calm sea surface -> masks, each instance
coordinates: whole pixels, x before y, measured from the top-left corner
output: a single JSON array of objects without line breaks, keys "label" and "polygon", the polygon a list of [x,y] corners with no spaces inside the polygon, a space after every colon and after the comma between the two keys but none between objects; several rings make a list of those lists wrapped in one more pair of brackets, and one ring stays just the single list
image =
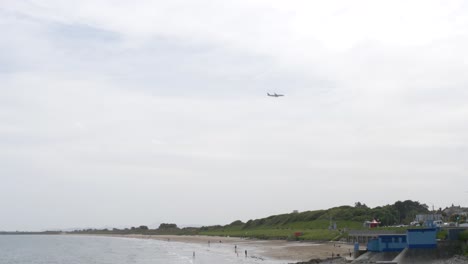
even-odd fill
[{"label": "calm sea surface", "polygon": [[[153,240],[111,237],[60,235],[0,235],[0,264],[7,264],[128,264],[147,264],[151,263],[180,264],[190,263],[197,264],[225,264],[238,263],[251,264],[255,263],[272,264],[285,263],[280,261],[262,260],[254,258],[245,258],[242,254],[236,255],[233,251],[232,245],[217,244],[213,243],[210,247],[205,245]],[[195,251],[195,257],[192,256]]]}]

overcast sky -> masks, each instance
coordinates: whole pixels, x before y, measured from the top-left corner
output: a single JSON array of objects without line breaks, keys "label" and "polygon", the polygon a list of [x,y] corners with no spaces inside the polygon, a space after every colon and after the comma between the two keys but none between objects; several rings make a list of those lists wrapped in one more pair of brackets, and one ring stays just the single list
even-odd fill
[{"label": "overcast sky", "polygon": [[[410,198],[437,207],[468,204],[468,6],[466,1],[288,1],[262,0],[212,1],[36,0],[0,0],[0,230],[39,230],[54,228],[150,225],[163,222],[204,225],[226,224],[238,219],[244,221],[280,213],[320,209],[363,202],[372,207]],[[286,94],[279,98],[266,97],[266,92]]]}]

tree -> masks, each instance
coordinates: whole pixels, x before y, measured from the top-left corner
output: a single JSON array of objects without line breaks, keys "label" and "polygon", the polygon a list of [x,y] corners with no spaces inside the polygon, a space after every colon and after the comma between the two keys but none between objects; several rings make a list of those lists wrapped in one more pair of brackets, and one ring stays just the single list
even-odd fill
[{"label": "tree", "polygon": [[160,225],[158,229],[171,229],[178,228],[176,224],[168,223],[164,223],[160,224]]},{"label": "tree", "polygon": [[228,225],[233,226],[240,226],[245,224],[240,220],[235,220],[237,221],[234,221],[230,224]]},{"label": "tree", "polygon": [[355,202],[355,208],[362,208],[366,209],[369,207],[367,205],[358,201],[359,202]]},{"label": "tree", "polygon": [[405,200],[407,201],[400,202],[402,201],[397,201],[393,206],[396,210],[398,214],[398,217],[399,223],[406,223],[408,224],[415,219],[416,214],[427,213],[429,212],[428,207],[426,204],[421,204],[417,201]]}]

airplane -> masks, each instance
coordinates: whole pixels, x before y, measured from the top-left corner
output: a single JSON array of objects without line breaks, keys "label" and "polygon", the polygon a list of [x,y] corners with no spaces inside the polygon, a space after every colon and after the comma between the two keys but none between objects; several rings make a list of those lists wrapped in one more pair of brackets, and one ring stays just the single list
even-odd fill
[{"label": "airplane", "polygon": [[277,93],[271,94],[267,93],[267,96],[276,97],[280,97],[285,95],[282,94],[275,94]]}]

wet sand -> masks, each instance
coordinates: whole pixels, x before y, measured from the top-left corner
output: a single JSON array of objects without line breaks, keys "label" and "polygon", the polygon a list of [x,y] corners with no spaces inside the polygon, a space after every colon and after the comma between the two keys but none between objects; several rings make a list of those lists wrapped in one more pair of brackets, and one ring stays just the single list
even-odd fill
[{"label": "wet sand", "polygon": [[306,261],[313,259],[326,259],[338,255],[345,257],[349,257],[349,252],[352,252],[353,246],[348,244],[328,242],[324,243],[304,242],[291,242],[280,240],[264,240],[248,239],[229,237],[203,236],[187,236],[165,235],[117,235],[123,237],[143,239],[153,239],[165,241],[171,241],[187,243],[206,244],[207,246],[221,243],[224,245],[230,245],[234,249],[235,245],[240,254],[244,254],[245,250],[248,250],[250,256],[256,256],[260,258],[265,257],[272,259],[282,260],[295,262]]}]

